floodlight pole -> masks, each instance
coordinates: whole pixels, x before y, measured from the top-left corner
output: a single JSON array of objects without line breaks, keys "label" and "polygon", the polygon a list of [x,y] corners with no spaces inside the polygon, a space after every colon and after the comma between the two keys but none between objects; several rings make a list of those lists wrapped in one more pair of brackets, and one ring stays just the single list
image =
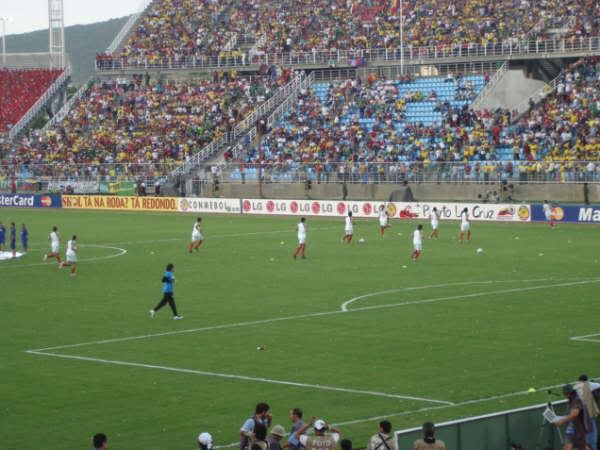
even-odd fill
[{"label": "floodlight pole", "polygon": [[400,41],[401,39],[400,46],[401,53],[400,57],[400,61],[401,75],[405,74],[404,73],[404,50],[403,29],[403,0],[400,0]]}]

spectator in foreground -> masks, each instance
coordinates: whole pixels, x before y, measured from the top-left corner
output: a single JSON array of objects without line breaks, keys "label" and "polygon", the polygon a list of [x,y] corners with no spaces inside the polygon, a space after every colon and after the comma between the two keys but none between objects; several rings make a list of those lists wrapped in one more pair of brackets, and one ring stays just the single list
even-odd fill
[{"label": "spectator in foreground", "polygon": [[600,389],[600,385],[589,381],[587,375],[581,375],[578,382],[573,386],[587,410],[592,427],[587,434],[587,443],[591,450],[597,450],[597,418],[600,414],[594,391]]},{"label": "spectator in foreground", "polygon": [[210,433],[206,432],[201,432],[203,433],[200,433],[197,439],[198,447],[202,450],[211,450],[213,445],[212,437]]},{"label": "spectator in foreground", "polygon": [[348,439],[343,439],[340,443],[341,450],[352,450],[352,441]]},{"label": "spectator in foreground", "polygon": [[270,425],[272,418],[269,405],[266,403],[258,403],[256,406],[254,415],[245,421],[240,430],[240,450],[250,449],[254,438],[255,428],[257,424],[264,424],[266,429]]},{"label": "spectator in foreground", "polygon": [[102,433],[98,433],[94,435],[93,440],[94,449],[98,450],[99,449],[108,449],[107,436]]},{"label": "spectator in foreground", "polygon": [[282,448],[290,448],[290,450],[300,450],[300,444],[296,436],[296,432],[305,424],[302,420],[303,413],[300,408],[294,408],[290,411],[289,418],[293,425],[290,431],[290,435],[286,443],[283,444]]},{"label": "spectator in foreground", "polygon": [[589,416],[585,408],[574,387],[570,384],[563,385],[563,393],[567,399],[569,411],[567,415],[558,419],[554,422],[557,427],[566,423],[564,450],[571,450],[574,448],[581,450],[591,450],[586,441],[586,435],[592,429]]},{"label": "spectator in foreground", "polygon": [[446,448],[445,443],[441,440],[437,440],[434,435],[435,433],[435,428],[433,423],[429,422],[425,422],[422,427],[423,431],[424,438],[415,441],[413,446],[413,450],[445,450]]},{"label": "spectator in foreground", "polygon": [[[340,437],[340,431],[337,429],[332,427],[330,430],[332,434],[325,435],[325,431],[329,430],[329,427],[325,421],[321,419],[317,419],[313,416],[309,422],[304,425],[296,432],[296,436],[302,446],[307,450],[334,450]],[[303,434],[310,426],[313,426],[315,432],[315,436],[310,436]]]},{"label": "spectator in foreground", "polygon": [[390,433],[391,431],[391,424],[388,420],[384,420],[379,423],[379,428],[378,433],[374,434],[370,439],[367,445],[367,450],[397,450],[397,445],[396,441]]},{"label": "spectator in foreground", "polygon": [[272,429],[270,434],[267,438],[266,441],[268,445],[268,450],[281,450],[281,444],[280,442],[285,435],[286,435],[286,431],[282,425],[275,425]]}]

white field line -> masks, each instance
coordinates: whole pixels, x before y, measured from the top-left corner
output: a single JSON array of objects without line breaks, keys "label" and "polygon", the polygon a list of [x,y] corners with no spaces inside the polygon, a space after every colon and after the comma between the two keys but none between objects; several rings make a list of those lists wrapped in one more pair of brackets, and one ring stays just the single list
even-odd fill
[{"label": "white field line", "polygon": [[[283,321],[295,320],[332,315],[343,314],[373,310],[378,309],[404,306],[418,304],[423,304],[477,297],[489,295],[520,292],[534,290],[555,288],[594,283],[600,282],[600,279],[593,279],[566,283],[550,284],[521,288],[506,289],[473,293],[448,297],[442,297],[380,305],[376,305],[353,308],[346,311],[339,310],[311,313],[267,319],[218,325],[150,334],[100,340],[42,348],[26,350],[35,353],[94,345],[106,344],[159,337],[199,332],[242,327],[266,324]],[[524,280],[507,280],[504,282],[520,282]]]},{"label": "white field line", "polygon": [[[81,259],[77,262],[91,262],[111,259],[119,257],[125,255],[127,252],[127,250],[122,248],[106,245],[79,245],[80,248],[87,247],[97,248],[112,249],[117,251],[117,253],[105,256],[95,257]],[[43,263],[26,264],[22,264],[3,267],[2,266],[2,270],[22,268],[43,266],[50,265],[57,265],[57,262],[41,262]]]},{"label": "white field line", "polygon": [[[387,294],[402,292],[435,288],[439,288],[459,286],[481,284],[505,283],[514,282],[539,282],[553,280],[548,278],[541,278],[543,279],[521,280],[497,280],[499,281],[492,280],[480,281],[458,282],[434,285],[428,285],[415,287],[401,288],[365,294],[360,296],[354,297],[343,303],[341,306],[341,311],[348,311],[348,306],[354,302],[366,298]],[[559,279],[554,279],[554,281],[559,281]]]},{"label": "white field line", "polygon": [[[579,341],[596,343],[600,343],[600,333],[595,333],[597,334],[592,334],[581,336],[577,336],[571,337],[568,339],[575,341]],[[594,337],[598,337],[595,339],[590,339]]]},{"label": "white field line", "polygon": [[313,384],[246,376],[181,368],[131,362],[79,356],[62,354],[50,353],[30,350],[26,353],[46,356],[87,361],[108,364],[146,368],[182,373],[232,379],[290,386],[333,391],[383,397],[426,402],[435,403],[446,405],[452,405],[453,403],[447,401],[379,392],[344,388]]}]

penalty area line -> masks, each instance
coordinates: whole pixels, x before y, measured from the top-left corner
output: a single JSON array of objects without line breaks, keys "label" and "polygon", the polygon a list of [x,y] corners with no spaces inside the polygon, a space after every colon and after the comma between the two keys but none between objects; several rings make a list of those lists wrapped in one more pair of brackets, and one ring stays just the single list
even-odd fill
[{"label": "penalty area line", "polygon": [[[570,337],[569,339],[573,341],[589,342],[596,343],[600,343],[600,333],[594,333],[596,334],[591,334],[587,335]],[[595,337],[597,338],[595,339],[591,339]]]},{"label": "penalty area line", "polygon": [[416,401],[432,403],[436,403],[444,405],[453,405],[453,403],[448,401],[424,398],[420,397],[395,394],[374,391],[345,388],[315,384],[304,383],[289,381],[222,373],[157,365],[115,360],[110,360],[99,358],[62,354],[30,350],[25,353],[27,353],[44,356],[48,356],[66,359],[70,359],[107,364],[136,367],[152,369],[181,373],[232,379],[290,386],[348,393]]}]

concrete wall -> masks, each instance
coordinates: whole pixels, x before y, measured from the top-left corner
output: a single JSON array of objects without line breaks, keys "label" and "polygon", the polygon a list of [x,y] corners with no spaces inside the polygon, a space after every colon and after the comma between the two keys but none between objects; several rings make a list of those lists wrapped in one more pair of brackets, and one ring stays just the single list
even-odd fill
[{"label": "concrete wall", "polygon": [[497,86],[493,89],[483,101],[479,109],[491,109],[502,108],[512,110],[525,99],[527,99],[546,84],[542,81],[536,79],[528,78],[523,69],[509,69],[499,82]]},{"label": "concrete wall", "polygon": [[[416,201],[478,201],[478,194],[483,194],[488,191],[500,191],[500,183],[485,184],[481,183],[446,184],[430,183],[408,183]],[[584,203],[584,184],[526,184],[512,183],[514,190],[511,195],[514,201],[541,201],[546,199],[555,202],[573,202]],[[298,183],[263,184],[263,197],[268,198],[295,199],[328,199],[335,200],[343,198],[343,188],[341,184],[313,184],[310,190],[305,189],[304,184]],[[347,184],[347,200],[387,200],[392,192],[400,187],[394,184]],[[206,185],[203,195],[230,198],[260,198],[258,186],[256,183],[240,184],[231,184],[227,183],[219,185],[219,191],[215,192],[212,185]],[[588,184],[588,201],[595,203],[600,202],[600,184]]]}]

